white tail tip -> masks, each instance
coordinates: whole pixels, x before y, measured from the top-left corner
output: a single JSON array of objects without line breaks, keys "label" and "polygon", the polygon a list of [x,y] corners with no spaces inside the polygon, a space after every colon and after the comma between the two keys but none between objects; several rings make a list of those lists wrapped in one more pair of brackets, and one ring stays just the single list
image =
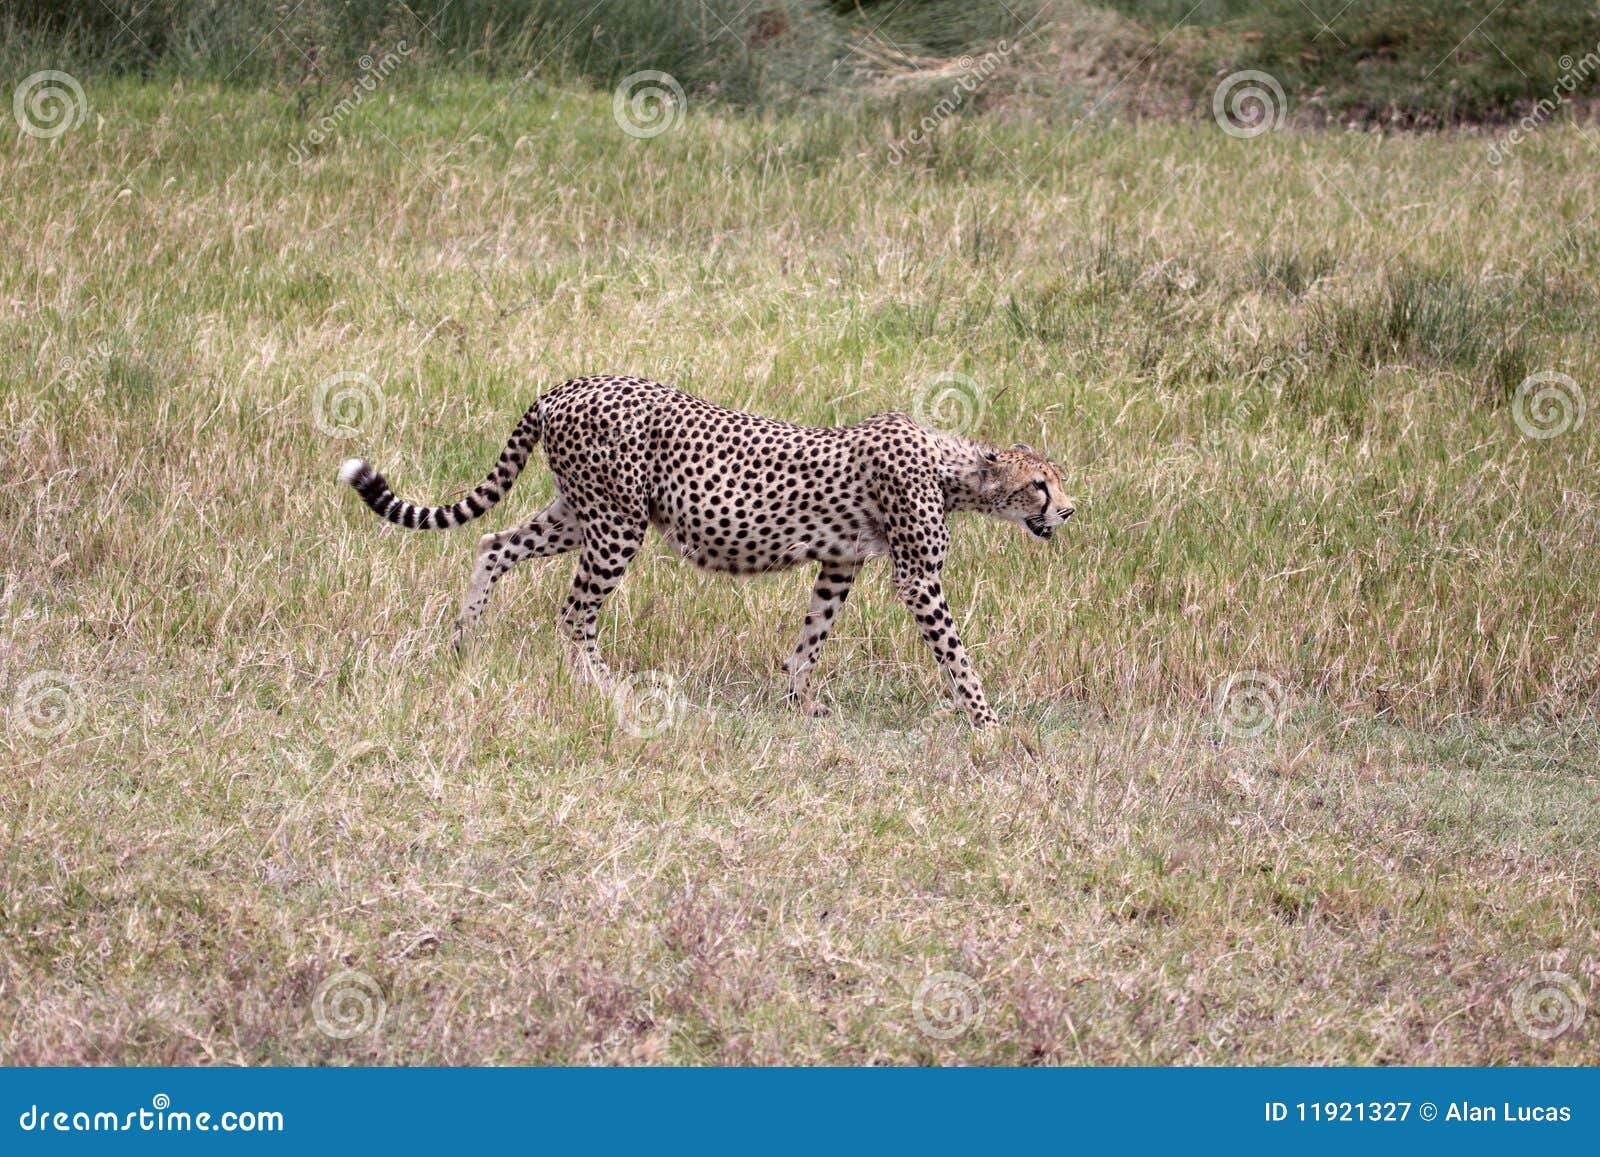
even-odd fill
[{"label": "white tail tip", "polygon": [[344,461],[340,467],[338,475],[339,479],[342,483],[353,485],[368,469],[368,465],[364,459],[352,458]]}]

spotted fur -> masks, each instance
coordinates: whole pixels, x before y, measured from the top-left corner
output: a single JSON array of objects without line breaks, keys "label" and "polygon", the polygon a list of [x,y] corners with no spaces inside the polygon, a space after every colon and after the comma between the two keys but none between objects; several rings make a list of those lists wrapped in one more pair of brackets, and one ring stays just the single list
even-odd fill
[{"label": "spotted fur", "polygon": [[1021,444],[1001,452],[957,435],[926,430],[902,413],[885,413],[848,427],[807,427],[727,409],[653,381],[620,375],[572,379],[544,395],[520,420],[494,469],[465,500],[423,508],[397,498],[383,477],[362,460],[346,461],[339,474],[377,514],[400,526],[417,529],[449,528],[480,517],[506,494],[542,439],[559,495],[543,511],[514,529],[483,536],[456,628],[459,647],[479,618],[499,577],[525,559],[579,551],[576,572],[559,620],[584,675],[607,687],[611,676],[596,643],[598,612],[654,526],[672,547],[701,568],[736,575],[759,574],[813,562],[819,568],[798,643],[785,663],[793,701],[816,714],[808,676],[862,565],[873,556],[889,558],[895,590],[909,609],[975,727],[997,722],[955,627],[939,578],[949,549],[948,514],[971,510],[1023,525],[1036,537],[1047,538],[1074,513],[1058,467]]}]

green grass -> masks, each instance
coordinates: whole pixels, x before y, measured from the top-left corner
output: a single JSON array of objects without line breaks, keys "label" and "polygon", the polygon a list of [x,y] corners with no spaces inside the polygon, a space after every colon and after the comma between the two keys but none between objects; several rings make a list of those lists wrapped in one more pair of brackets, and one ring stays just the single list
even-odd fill
[{"label": "green grass", "polygon": [[[402,70],[296,166],[289,153],[340,92],[302,112],[292,92],[90,78],[85,122],[52,142],[19,134],[0,154],[0,422],[1,923],[0,1060],[41,1062],[1589,1063],[1593,1028],[1539,1041],[1517,1029],[1512,996],[1523,977],[1554,970],[1593,992],[1596,903],[1600,472],[1593,415],[1549,440],[1521,433],[1508,394],[1529,371],[1561,371],[1594,399],[1597,192],[1582,131],[1552,125],[1495,167],[1477,136],[1229,138],[1208,122],[1062,130],[1015,115],[957,116],[892,165],[893,122],[862,106],[758,117],[692,99],[680,127],[643,141],[619,130],[609,94]],[[563,671],[553,617],[571,572],[557,559],[507,579],[463,663],[447,647],[475,536],[407,536],[381,526],[333,478],[342,457],[368,454],[409,497],[442,500],[474,482],[530,398],[565,377],[609,368],[658,375],[719,402],[817,424],[909,407],[940,373],[969,374],[988,402],[974,433],[1044,449],[1066,468],[1080,514],[1048,548],[996,524],[959,523],[946,586],[1007,730],[979,739],[939,707],[934,664],[877,568],[859,583],[819,673],[831,719],[808,724],[785,711],[777,668],[804,611],[806,574],[733,584],[648,551],[606,610],[601,641],[620,672],[663,672],[680,698],[677,725],[643,740]],[[317,1029],[316,992],[343,968],[370,976],[387,1005],[381,1028],[343,1041]],[[917,1030],[914,994],[940,971],[969,976],[983,1017],[948,1041]],[[317,385],[340,373],[366,374],[383,403],[351,437],[318,429]],[[1251,739],[1221,729],[1217,693],[1244,671],[1272,681],[1277,717]],[[504,528],[548,501],[552,483],[536,465],[490,522]],[[52,671],[71,709],[55,735],[37,677]]]},{"label": "green grass", "polygon": [[[1207,109],[1218,78],[1237,69],[1259,69],[1272,75],[1283,86],[1291,112],[1334,120],[1431,127],[1466,122],[1511,120],[1552,94],[1553,85],[1574,61],[1600,48],[1600,11],[1580,0],[1482,0],[1464,4],[1451,0],[1318,0],[1305,3],[1247,0],[1109,0],[1108,6],[1119,10],[1166,46],[1159,67],[1191,91]],[[1577,99],[1588,105],[1594,100],[1596,75],[1593,66],[1578,76]]]},{"label": "green grass", "polygon": [[606,87],[639,70],[664,70],[702,97],[713,94],[736,104],[757,102],[850,76],[836,64],[847,51],[845,24],[815,0],[766,0],[754,7],[741,0],[698,0],[690,5],[624,0],[423,0],[411,5],[388,0],[304,0],[291,4],[221,4],[208,0],[109,0],[88,5],[36,0],[0,19],[0,59],[20,74],[42,66],[101,75],[128,74],[178,76],[239,85],[274,84],[294,89],[308,102],[362,74],[360,61],[406,44],[417,67],[511,77],[534,73],[542,82],[584,80]]},{"label": "green grass", "polygon": [[361,57],[381,53],[404,39],[427,68],[514,77],[532,72],[545,82],[587,81],[607,88],[640,69],[667,71],[696,96],[749,106],[851,84],[862,72],[917,65],[929,54],[957,54],[1035,23],[1039,3],[954,3],[948,0],[882,9],[814,0],[698,0],[691,4],[630,0],[359,0],[302,0],[290,5],[220,4],[210,0],[105,0],[91,5],[31,0],[0,18],[0,60],[21,74],[42,66],[95,73],[176,76],[237,84],[274,83],[312,91],[359,73]]},{"label": "green grass", "polygon": [[1600,70],[1600,11],[1582,0],[1315,0],[1311,3],[1246,0],[702,0],[687,5],[641,0],[302,0],[292,4],[225,4],[210,0],[27,0],[0,16],[0,63],[20,76],[45,67],[101,77],[127,74],[285,88],[309,108],[362,72],[359,62],[407,43],[417,68],[608,88],[641,69],[667,71],[696,98],[751,108],[782,107],[799,95],[849,95],[892,106],[909,91],[921,116],[923,84],[949,89],[953,69],[1007,45],[1008,75],[970,95],[974,106],[993,102],[1071,123],[1090,110],[1107,115],[1210,114],[1221,78],[1241,70],[1265,71],[1283,91],[1281,109],[1298,122],[1421,127],[1515,121],[1551,98],[1578,111],[1592,106]]}]

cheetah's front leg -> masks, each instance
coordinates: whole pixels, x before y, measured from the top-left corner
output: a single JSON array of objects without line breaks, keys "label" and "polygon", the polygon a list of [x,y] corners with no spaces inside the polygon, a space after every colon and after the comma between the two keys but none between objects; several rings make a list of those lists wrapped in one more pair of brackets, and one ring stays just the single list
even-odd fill
[{"label": "cheetah's front leg", "polygon": [[998,718],[988,704],[980,680],[972,667],[945,598],[937,571],[906,574],[897,570],[894,580],[897,591],[913,616],[948,679],[958,703],[966,709],[975,728],[982,729],[998,725]]},{"label": "cheetah's front leg", "polygon": [[810,672],[859,571],[859,564],[824,564],[820,569],[814,585],[805,621],[796,648],[783,665],[790,675],[789,699],[809,717],[826,713],[815,704],[810,691]]}]

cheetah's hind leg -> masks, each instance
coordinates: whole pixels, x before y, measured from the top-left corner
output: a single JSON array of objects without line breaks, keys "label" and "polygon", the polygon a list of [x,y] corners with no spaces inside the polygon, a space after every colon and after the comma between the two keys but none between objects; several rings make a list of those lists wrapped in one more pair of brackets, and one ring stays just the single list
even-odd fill
[{"label": "cheetah's hind leg", "polygon": [[458,655],[464,651],[465,645],[488,602],[494,585],[511,567],[529,558],[554,556],[574,549],[581,543],[581,529],[563,499],[558,498],[535,517],[508,531],[485,535],[480,539],[473,572],[455,624],[454,647]]},{"label": "cheetah's hind leg", "polygon": [[568,597],[558,619],[571,644],[575,672],[603,691],[610,692],[614,682],[597,642],[599,612],[605,599],[617,586],[643,542],[648,525],[647,518],[614,517],[584,521],[583,545]]}]

